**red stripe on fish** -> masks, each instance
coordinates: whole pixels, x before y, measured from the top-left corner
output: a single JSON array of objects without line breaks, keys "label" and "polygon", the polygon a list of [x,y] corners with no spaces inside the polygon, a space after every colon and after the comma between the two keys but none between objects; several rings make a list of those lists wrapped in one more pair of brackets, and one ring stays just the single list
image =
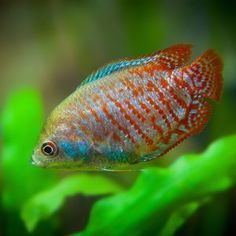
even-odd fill
[{"label": "red stripe on fish", "polygon": [[131,116],[127,113],[125,109],[120,102],[113,98],[111,95],[107,94],[107,96],[119,109],[123,115],[126,120],[132,125],[137,133],[138,134],[143,138],[148,145],[149,145],[153,144],[153,140],[147,135],[143,132],[139,126]]},{"label": "red stripe on fish", "polygon": [[[148,101],[153,107],[156,111],[156,112],[160,114],[163,120],[168,128],[169,129],[171,129],[171,126],[169,121],[166,115],[163,110],[160,109],[160,108],[153,100],[150,96],[147,96],[147,99]],[[161,129],[160,128],[160,133],[163,134],[163,130]]]},{"label": "red stripe on fish", "polygon": [[127,106],[133,113],[141,122],[145,122],[146,120],[146,118],[137,110],[135,106],[134,106],[127,100],[126,99],[125,103]]},{"label": "red stripe on fish", "polygon": [[112,124],[116,126],[126,135],[127,135],[128,139],[134,144],[136,144],[136,142],[131,135],[128,129],[124,127],[117,121],[113,115],[113,114],[108,111],[108,108],[106,103],[102,104],[102,110],[106,116],[110,119]]},{"label": "red stripe on fish", "polygon": [[168,121],[171,122],[168,117],[171,116],[172,116],[175,121],[177,122],[179,120],[177,116],[175,114],[170,106],[169,102],[165,96],[157,86],[150,80],[149,80],[147,85],[155,91],[159,96],[159,100],[160,100],[159,102],[163,104],[167,108],[167,112],[168,112],[166,115]]}]

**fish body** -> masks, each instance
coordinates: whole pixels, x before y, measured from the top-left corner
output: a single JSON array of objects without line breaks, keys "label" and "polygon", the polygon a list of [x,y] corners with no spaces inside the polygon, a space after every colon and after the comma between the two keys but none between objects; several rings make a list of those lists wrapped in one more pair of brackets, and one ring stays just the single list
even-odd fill
[{"label": "fish body", "polygon": [[201,131],[209,119],[211,111],[209,100],[219,100],[221,95],[223,82],[222,75],[222,62],[218,55],[212,50],[208,50],[189,65],[186,65],[191,55],[191,45],[177,45],[142,57],[130,58],[108,64],[91,75],[68,97],[51,113],[44,127],[33,155],[33,163],[40,166],[86,170],[110,170],[140,162],[146,161],[161,156],[188,137]]}]

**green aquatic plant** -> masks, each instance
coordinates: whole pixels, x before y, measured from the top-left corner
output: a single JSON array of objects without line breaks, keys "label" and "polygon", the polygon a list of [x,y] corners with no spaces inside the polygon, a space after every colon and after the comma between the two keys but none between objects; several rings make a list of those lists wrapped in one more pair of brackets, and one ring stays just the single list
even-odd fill
[{"label": "green aquatic plant", "polygon": [[[1,159],[3,181],[3,189],[2,198],[4,206],[10,208],[19,207],[29,197],[40,189],[49,186],[54,180],[54,173],[50,172],[46,172],[39,169],[35,169],[30,166],[30,158],[32,154],[32,150],[35,144],[43,119],[43,108],[41,99],[39,93],[32,89],[23,89],[25,90],[18,91],[10,96],[6,102],[1,115],[1,125],[3,144]],[[44,181],[38,181],[38,179],[42,179]]]},{"label": "green aquatic plant", "polygon": [[[43,121],[43,111],[42,100],[39,94],[36,90],[28,88],[13,92],[7,99],[1,113],[0,127],[1,127],[2,150],[0,159],[1,165],[1,170],[0,171],[2,179],[1,194],[1,208],[3,212],[0,212],[3,218],[4,216],[5,227],[4,231],[6,235],[15,235],[17,231],[18,234],[24,235],[26,231],[20,217],[20,209],[23,203],[39,191],[52,185],[56,181],[56,176],[54,172],[47,172],[41,169],[32,168],[30,164],[30,157]],[[14,224],[14,228],[10,227]]]},{"label": "green aquatic plant", "polygon": [[[2,198],[0,211],[6,222],[6,235],[27,235],[27,230],[35,235],[53,235],[60,225],[60,220],[59,211],[65,204],[67,198],[78,194],[89,195],[103,195],[102,199],[98,200],[92,208],[89,221],[85,229],[74,235],[157,235],[166,236],[173,235],[200,206],[207,203],[218,193],[226,190],[233,186],[236,180],[236,151],[233,147],[236,143],[236,135],[225,137],[211,144],[204,153],[196,154],[188,154],[181,157],[167,168],[151,167],[143,170],[130,188],[123,187],[121,183],[110,179],[110,175],[105,175],[97,173],[78,173],[67,176],[59,176],[57,172],[51,170],[36,168],[30,164],[30,157],[42,123],[43,118],[42,101],[37,91],[30,89],[25,89],[12,94],[7,101],[4,107],[1,118],[1,127],[3,143],[1,159],[1,192]],[[9,226],[14,224],[14,228]]]},{"label": "green aquatic plant", "polygon": [[[92,211],[90,220],[85,230],[77,235],[110,235],[110,231],[115,233],[112,235],[154,235],[172,235],[179,226],[183,224],[190,215],[202,204],[206,202],[218,192],[224,191],[233,185],[236,180],[236,150],[233,148],[236,143],[236,134],[214,142],[206,151],[201,154],[191,154],[180,157],[177,161],[167,168],[151,168],[143,171],[131,189],[123,192],[112,197],[97,202]],[[119,219],[127,218],[121,224]]]},{"label": "green aquatic plant", "polygon": [[22,217],[29,231],[33,231],[37,224],[41,219],[48,218],[60,208],[61,208],[67,197],[72,196],[79,193],[83,193],[85,196],[90,195],[108,194],[121,192],[123,188],[114,182],[102,176],[94,175],[79,174],[67,177],[50,189],[40,193],[35,196],[23,206],[22,211]]}]

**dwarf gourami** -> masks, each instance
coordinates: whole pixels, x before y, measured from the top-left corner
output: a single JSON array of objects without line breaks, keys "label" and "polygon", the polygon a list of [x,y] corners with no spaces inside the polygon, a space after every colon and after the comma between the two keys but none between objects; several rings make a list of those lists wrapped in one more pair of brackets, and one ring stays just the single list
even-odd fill
[{"label": "dwarf gourami", "polygon": [[186,65],[190,58],[192,45],[176,45],[147,55],[116,61],[106,65],[90,75],[84,82],[51,113],[44,126],[32,158],[33,162],[36,166],[88,170],[112,170],[129,165],[150,160],[161,156],[188,137],[201,131],[209,119],[211,111],[209,100],[219,101],[222,92],[223,82],[222,73],[223,65],[219,56],[212,49],[208,50],[190,64]]}]

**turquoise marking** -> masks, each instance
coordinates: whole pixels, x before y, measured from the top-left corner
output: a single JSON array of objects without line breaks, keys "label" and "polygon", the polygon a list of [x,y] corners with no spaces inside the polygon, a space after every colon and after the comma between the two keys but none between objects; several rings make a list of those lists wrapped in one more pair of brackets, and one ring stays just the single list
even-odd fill
[{"label": "turquoise marking", "polygon": [[70,156],[69,157],[73,158],[77,157],[79,153],[78,154],[78,150],[76,150],[73,143],[69,141],[64,141],[59,143],[59,148],[63,150],[65,152],[66,156]]},{"label": "turquoise marking", "polygon": [[160,56],[156,54],[155,55],[142,58],[134,59],[129,60],[129,59],[122,61],[117,62],[115,63],[111,63],[102,67],[102,68],[93,73],[86,79],[81,83],[81,86],[89,83],[100,79],[108,75],[121,70],[137,66],[146,64],[157,59]]},{"label": "turquoise marking", "polygon": [[88,143],[84,142],[81,142],[77,144],[77,146],[81,155],[84,156],[86,156],[88,153],[90,146]]},{"label": "turquoise marking", "polygon": [[59,147],[64,151],[66,155],[73,159],[76,158],[86,159],[88,157],[89,147],[88,143],[87,143],[83,141],[76,143],[68,141],[63,141],[59,143]]},{"label": "turquoise marking", "polygon": [[119,149],[119,148],[112,147],[108,147],[104,145],[105,146],[100,146],[99,149],[101,150],[101,154],[107,158],[108,159],[112,161],[123,162],[127,162],[128,154],[128,153],[124,151]]}]

